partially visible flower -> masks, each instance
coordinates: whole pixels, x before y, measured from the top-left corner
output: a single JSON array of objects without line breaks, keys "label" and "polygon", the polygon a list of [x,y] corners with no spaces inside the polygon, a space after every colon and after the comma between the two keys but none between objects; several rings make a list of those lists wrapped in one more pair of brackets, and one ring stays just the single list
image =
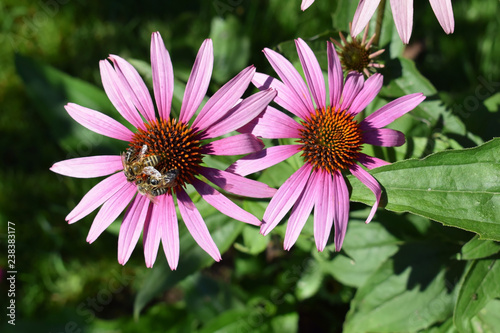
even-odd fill
[{"label": "partially visible flower", "polygon": [[[390,0],[391,7],[395,24],[399,35],[402,41],[406,44],[408,44],[412,32],[413,20],[413,0]],[[353,28],[352,30],[353,36],[357,36],[368,23],[380,3],[380,0],[360,0],[353,19]],[[447,35],[454,32],[454,20],[451,0],[429,0],[432,8],[441,26]]]},{"label": "partially visible flower", "polygon": [[368,24],[366,27],[360,43],[357,37],[352,37],[352,27],[350,23],[351,38],[349,42],[339,30],[339,35],[342,41],[342,44],[331,38],[331,40],[338,48],[338,53],[342,67],[346,73],[351,71],[362,72],[368,77],[374,72],[373,68],[383,68],[384,64],[378,64],[372,60],[382,53],[386,50],[382,49],[371,53],[372,42],[376,35],[374,33],[368,42],[366,41],[368,33]]},{"label": "partially visible flower", "polygon": [[299,123],[284,113],[270,107],[239,131],[248,132],[260,137],[278,139],[290,138],[297,139],[297,144],[274,146],[242,158],[229,167],[229,171],[242,175],[247,175],[274,165],[298,153],[303,157],[304,163],[279,189],[270,202],[264,214],[261,233],[266,236],[291,209],[283,246],[287,251],[293,246],[314,206],[314,238],[319,252],[325,248],[333,224],[335,227],[334,243],[337,251],[341,249],[347,226],[349,214],[349,194],[343,172],[349,171],[373,192],[376,200],[366,221],[370,222],[375,213],[381,199],[381,185],[361,165],[369,169],[389,164],[383,160],[361,153],[362,145],[367,144],[390,147],[402,145],[405,141],[404,133],[383,127],[413,109],[425,99],[421,92],[398,98],[361,120],[355,118],[375,97],[381,89],[383,79],[380,74],[374,74],[365,81],[362,74],[354,72],[348,74],[345,81],[339,60],[332,43],[327,42],[328,71],[328,93],[325,88],[323,73],[313,52],[301,38],[295,42],[307,85],[291,63],[281,55],[269,49],[264,50],[265,55],[281,80],[257,72],[252,81],[259,89],[274,88],[279,92],[274,101],[300,119]]},{"label": "partially visible flower", "polygon": [[[87,178],[111,175],[92,188],[65,219],[71,224],[83,218],[102,205],[92,224],[87,239],[90,244],[127,208],[120,229],[118,240],[118,262],[123,264],[127,263],[143,229],[144,252],[146,265],[151,268],[155,262],[161,238],[166,257],[171,269],[176,269],[179,258],[179,235],[174,197],[185,225],[197,243],[216,261],[221,260],[221,255],[206,226],[202,217],[185,189],[186,184],[191,184],[203,199],[222,213],[237,220],[256,225],[261,225],[258,219],[235,204],[205,181],[205,179],[225,190],[234,194],[258,198],[271,197],[276,191],[265,184],[223,171],[202,165],[203,155],[240,155],[262,150],[262,141],[249,134],[234,135],[206,143],[205,139],[213,139],[231,132],[255,118],[277,94],[273,89],[262,91],[238,102],[250,83],[255,71],[254,66],[248,66],[213,95],[195,116],[208,88],[213,66],[213,47],[210,38],[204,41],[199,51],[186,87],[179,118],[175,119],[171,117],[174,78],[171,60],[160,34],[152,33],[151,55],[153,86],[157,109],[157,114],[147,87],[138,73],[130,63],[115,55],[109,57],[114,67],[106,60],[99,61],[103,86],[111,102],[122,116],[137,129],[135,133],[107,115],[72,103],[65,106],[66,110],[73,119],[94,132],[128,142],[129,147],[124,155],[98,156],[71,159],[55,163],[50,170],[70,177]],[[146,159],[150,167],[146,172]]]},{"label": "partially visible flower", "polygon": [[304,11],[310,6],[312,5],[312,3],[316,0],[302,0],[301,6],[301,10]]}]

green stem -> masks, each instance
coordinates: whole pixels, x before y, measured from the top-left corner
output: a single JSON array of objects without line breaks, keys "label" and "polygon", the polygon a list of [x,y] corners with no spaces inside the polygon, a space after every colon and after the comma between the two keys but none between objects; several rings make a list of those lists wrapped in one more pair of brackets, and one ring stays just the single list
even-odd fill
[{"label": "green stem", "polygon": [[373,42],[374,45],[378,46],[381,32],[384,15],[386,0],[381,0],[377,9],[377,15],[375,31],[376,36]]}]

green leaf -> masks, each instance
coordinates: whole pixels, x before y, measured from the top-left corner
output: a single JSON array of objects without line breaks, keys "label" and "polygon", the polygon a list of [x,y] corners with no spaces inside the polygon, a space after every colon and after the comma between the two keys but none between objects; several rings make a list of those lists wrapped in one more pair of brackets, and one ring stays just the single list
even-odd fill
[{"label": "green leaf", "polygon": [[490,301],[472,320],[472,325],[473,333],[497,333],[500,326],[500,300],[496,299]]},{"label": "green leaf", "polygon": [[500,252],[500,243],[498,242],[487,240],[482,240],[476,235],[467,243],[462,247],[461,253],[458,258],[464,260],[478,259],[485,258],[497,253]]},{"label": "green leaf", "polygon": [[491,300],[500,296],[500,261],[496,260],[477,260],[472,265],[468,272],[460,289],[454,313],[454,322],[457,329],[461,332],[471,332],[471,319]]},{"label": "green leaf", "polygon": [[[429,156],[421,160],[411,160],[403,161],[369,171],[385,189],[382,205],[389,210],[397,212],[408,212],[426,217],[444,224],[474,232],[480,234],[482,239],[500,240],[500,221],[497,216],[500,211],[500,139],[494,139],[476,148],[441,152]],[[361,202],[372,205],[374,201],[373,194],[369,189],[353,176],[347,176],[353,189],[351,200]]]},{"label": "green leaf", "polygon": [[[180,261],[177,270],[171,272],[166,260],[158,260],[156,264],[145,279],[143,286],[138,293],[134,303],[134,316],[137,318],[140,312],[152,299],[156,297],[162,292],[171,288],[188,276],[214,263],[214,260],[203,250],[199,247],[187,230],[180,236]],[[204,219],[210,231],[213,238],[221,253],[227,251],[237,237],[241,232],[245,224],[241,222],[233,220],[228,217],[217,212]]]},{"label": "green leaf", "polygon": [[245,225],[242,232],[243,240],[243,245],[235,242],[235,248],[243,252],[254,255],[261,253],[265,250],[269,242],[270,237],[263,237],[259,232],[259,228],[254,226],[249,225]]},{"label": "green leaf", "polygon": [[460,262],[450,262],[448,258],[457,248],[453,246],[445,246],[440,242],[428,242],[408,243],[401,246],[400,251],[388,260],[360,287],[351,303],[351,308],[347,316],[344,326],[344,333],[354,332],[358,333],[367,332],[410,332],[426,328],[437,322],[442,321],[452,314],[456,287],[450,283],[458,280],[463,271],[464,263]]}]

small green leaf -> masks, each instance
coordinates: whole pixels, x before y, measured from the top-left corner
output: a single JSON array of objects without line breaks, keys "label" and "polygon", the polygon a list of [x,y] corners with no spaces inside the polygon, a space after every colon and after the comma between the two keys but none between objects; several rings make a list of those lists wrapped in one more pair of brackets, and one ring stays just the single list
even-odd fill
[{"label": "small green leaf", "polygon": [[[370,172],[385,189],[382,206],[389,210],[397,212],[408,212],[426,217],[446,225],[460,228],[480,234],[482,239],[500,240],[500,221],[497,216],[500,211],[500,139],[494,139],[476,148],[440,152],[429,156],[421,160],[406,160],[375,169]],[[372,192],[353,176],[347,176],[353,189],[351,200],[361,202],[372,205],[374,200]]]},{"label": "small green leaf", "polygon": [[500,295],[500,260],[478,260],[473,263],[468,272],[460,289],[454,312],[454,323],[459,332],[471,332],[471,319],[490,301]]},{"label": "small green leaf", "polygon": [[461,254],[458,258],[464,260],[478,259],[485,258],[497,253],[500,252],[500,243],[498,242],[487,240],[481,240],[477,234],[467,243],[462,247]]}]

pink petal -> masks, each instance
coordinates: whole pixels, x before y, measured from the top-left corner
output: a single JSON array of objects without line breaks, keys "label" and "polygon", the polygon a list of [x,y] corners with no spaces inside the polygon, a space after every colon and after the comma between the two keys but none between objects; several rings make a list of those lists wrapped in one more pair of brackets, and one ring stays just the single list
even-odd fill
[{"label": "pink petal", "polygon": [[159,207],[160,211],[158,215],[159,223],[161,226],[161,237],[165,255],[171,269],[176,270],[179,260],[179,233],[175,205],[172,195],[168,193],[159,197],[157,206]]},{"label": "pink petal", "polygon": [[339,105],[343,89],[343,83],[344,77],[342,67],[336,52],[333,44],[328,41],[327,44],[328,68],[328,78],[330,101],[330,105],[333,107]]},{"label": "pink petal", "polygon": [[357,114],[365,108],[377,95],[382,87],[383,81],[383,77],[380,73],[376,73],[368,78],[365,82],[362,89],[355,97],[349,109],[349,113],[353,115]]},{"label": "pink petal", "polygon": [[123,169],[123,165],[121,161],[121,157],[116,155],[107,155],[103,156],[97,156],[76,158],[62,161],[56,163],[49,169],[54,172],[63,175],[78,178],[91,178],[105,176]]},{"label": "pink petal", "polygon": [[300,109],[308,111],[307,114],[313,113],[315,109],[308,89],[301,76],[292,64],[284,57],[278,53],[267,48],[264,48],[264,53],[273,68],[286,86],[294,92],[297,100],[300,100]]},{"label": "pink petal", "polygon": [[326,97],[325,84],[323,74],[319,64],[316,57],[313,52],[307,44],[299,37],[295,42],[300,61],[304,72],[307,83],[311,91],[313,97],[316,104],[316,108],[321,109],[325,108]]},{"label": "pink petal", "polygon": [[301,10],[304,11],[311,5],[312,5],[312,3],[316,0],[302,0],[301,6]]},{"label": "pink petal", "polygon": [[149,91],[140,75],[134,67],[128,62],[122,58],[116,55],[110,55],[109,58],[113,63],[117,73],[122,82],[122,86],[128,88],[128,93],[132,100],[136,108],[137,108],[147,121],[151,122],[155,120],[155,111]]},{"label": "pink petal", "polygon": [[159,32],[155,32],[152,34],[151,47],[151,60],[153,84],[156,103],[159,113],[160,119],[169,119],[174,86],[174,79],[172,63],[170,57]]},{"label": "pink petal", "polygon": [[179,120],[184,123],[188,123],[197,110],[206,94],[212,73],[213,65],[213,47],[211,39],[206,39],[201,46],[199,50],[189,78],[186,87],[184,97],[182,103]]},{"label": "pink petal", "polygon": [[355,99],[359,93],[362,89],[364,84],[364,79],[363,74],[356,72],[351,72],[347,75],[345,84],[342,95],[342,102],[339,110],[347,110]]},{"label": "pink petal", "polygon": [[200,173],[207,178],[210,182],[231,193],[244,196],[256,198],[266,198],[271,197],[276,193],[276,189],[272,188],[265,184],[254,180],[248,179],[244,177],[228,172],[216,169],[204,167],[200,171]]},{"label": "pink petal", "polygon": [[126,185],[119,189],[119,191],[103,204],[96,216],[91,226],[86,240],[88,243],[92,243],[100,236],[103,231],[109,227],[123,211],[133,198],[137,191],[136,186],[128,181]]},{"label": "pink petal", "polygon": [[264,146],[262,140],[258,139],[252,134],[240,134],[236,135],[211,142],[201,148],[201,154],[220,155],[236,155],[247,154],[262,150]]},{"label": "pink petal", "polygon": [[318,251],[323,251],[327,243],[333,223],[334,215],[334,188],[332,176],[329,172],[320,172],[318,180],[321,184],[318,188],[314,213],[314,237]]},{"label": "pink petal", "polygon": [[[144,225],[143,236],[144,255],[145,259],[146,267],[151,268],[154,264],[156,260],[162,232],[162,228],[163,226],[160,221],[160,215],[164,212],[160,208],[158,204],[152,204],[149,213],[150,213]],[[154,199],[158,201],[158,198]]]},{"label": "pink petal", "polygon": [[353,19],[352,29],[351,36],[355,37],[365,28],[369,21],[372,17],[380,2],[380,0],[360,0]]},{"label": "pink petal", "polygon": [[294,90],[293,90],[279,80],[265,74],[259,73],[255,73],[252,82],[258,89],[263,90],[270,88],[277,90],[277,95],[274,100],[277,104],[281,106],[288,111],[301,118],[304,119],[308,117],[310,113],[304,104],[301,98],[297,96]]},{"label": "pink petal", "polygon": [[357,178],[373,192],[376,198],[376,200],[367,219],[365,223],[369,223],[372,219],[379,205],[381,196],[381,187],[375,178],[366,171],[360,167],[356,163],[350,167],[351,173]]},{"label": "pink petal", "polygon": [[142,119],[133,104],[128,95],[128,88],[124,87],[116,72],[108,61],[102,59],[99,63],[102,83],[105,91],[108,97],[114,106],[124,118],[137,128],[143,128],[144,124]]},{"label": "pink petal", "polygon": [[412,110],[422,102],[426,97],[421,93],[415,93],[409,95],[403,96],[387,104],[378,110],[371,114],[360,123],[360,128],[365,131],[373,129],[381,128],[391,123],[396,119],[400,117],[406,113]]},{"label": "pink petal", "polygon": [[260,230],[261,234],[266,235],[277,225],[295,203],[302,192],[309,178],[312,168],[310,164],[306,163],[293,174],[289,178],[279,189],[270,202],[264,214],[263,223]]},{"label": "pink petal", "polygon": [[73,103],[65,104],[65,109],[72,118],[83,126],[96,133],[120,140],[127,141],[131,141],[133,134],[130,130],[123,125],[112,118],[95,110],[83,107]]},{"label": "pink petal", "polygon": [[333,206],[334,216],[335,232],[334,241],[335,245],[335,249],[338,253],[341,249],[346,232],[349,216],[349,192],[345,181],[341,173],[337,171],[333,176],[333,199],[334,197]]},{"label": "pink petal", "polygon": [[106,178],[96,185],[85,195],[74,209],[67,215],[66,220],[69,224],[74,223],[86,216],[109,199],[118,191],[128,183],[124,174],[120,172]]},{"label": "pink petal", "polygon": [[201,110],[199,114],[193,122],[193,128],[204,129],[212,125],[217,122],[226,115],[231,108],[236,105],[236,104],[247,89],[255,72],[255,66],[249,66],[243,70],[237,75],[218,90],[207,102]]},{"label": "pink petal", "polygon": [[429,0],[432,8],[441,26],[446,34],[451,34],[454,30],[454,19],[452,5],[451,0]]},{"label": "pink petal", "polygon": [[205,251],[216,261],[220,261],[221,257],[220,253],[210,234],[208,229],[199,212],[187,194],[182,189],[177,192],[177,200],[180,213],[189,232],[201,248]]},{"label": "pink petal", "polygon": [[413,0],[390,0],[391,7],[394,20],[398,33],[403,43],[408,44],[412,32],[413,18]]},{"label": "pink petal", "polygon": [[195,179],[191,183],[206,202],[207,202],[222,213],[236,220],[255,225],[260,226],[262,222],[253,215],[244,210],[238,206],[222,194],[209,185],[201,181]]},{"label": "pink petal", "polygon": [[370,156],[362,153],[359,153],[357,160],[364,166],[370,170],[377,167],[380,167],[385,165],[389,165],[390,163],[375,157]]},{"label": "pink petal", "polygon": [[258,152],[251,154],[240,159],[228,167],[227,171],[243,176],[263,170],[287,159],[300,151],[300,145],[281,145],[279,146],[273,146]]},{"label": "pink petal", "polygon": [[276,95],[276,91],[272,89],[268,89],[256,93],[243,100],[235,106],[222,118],[206,129],[204,139],[217,137],[226,134],[239,128],[246,124],[251,120],[258,116],[262,111],[273,100]]},{"label": "pink petal", "polygon": [[146,196],[138,195],[134,199],[126,212],[119,232],[118,243],[118,262],[123,265],[128,261],[137,243],[144,225],[150,205],[150,201]]},{"label": "pink petal", "polygon": [[387,147],[402,146],[405,142],[405,138],[404,134],[396,130],[385,128],[380,129],[376,129],[368,131],[363,133],[363,142],[373,145]]},{"label": "pink petal", "polygon": [[284,242],[284,249],[289,250],[295,243],[309,216],[316,201],[316,195],[322,186],[321,182],[318,181],[318,171],[313,170],[304,190],[300,195],[292,209],[288,222]]},{"label": "pink petal", "polygon": [[299,123],[284,113],[270,106],[269,106],[255,118],[246,125],[238,129],[237,131],[243,133],[251,133],[256,136],[270,139],[291,138],[297,138],[301,135],[299,131],[302,127]]}]

